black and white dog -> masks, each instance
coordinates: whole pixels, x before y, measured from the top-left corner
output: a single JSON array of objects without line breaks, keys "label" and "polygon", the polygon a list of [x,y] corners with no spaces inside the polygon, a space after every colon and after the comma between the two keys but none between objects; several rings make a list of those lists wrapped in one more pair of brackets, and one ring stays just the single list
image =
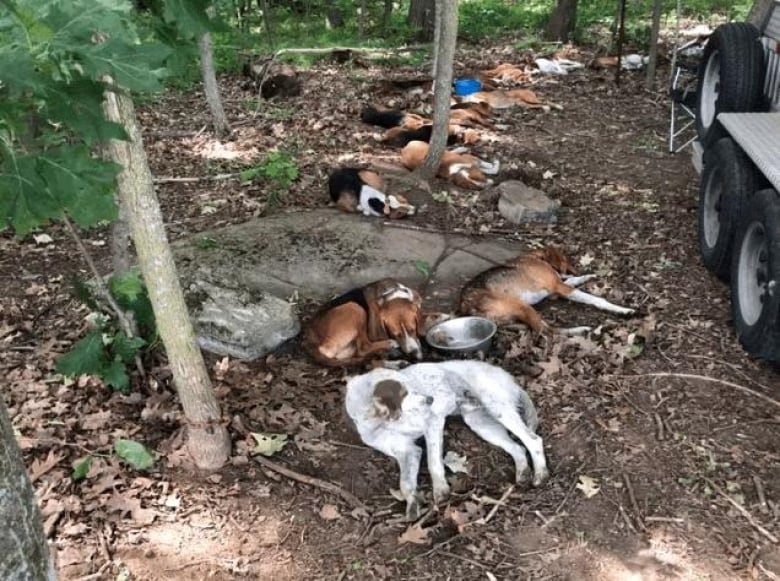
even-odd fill
[{"label": "black and white dog", "polygon": [[[397,460],[400,470],[400,490],[407,503],[406,517],[410,520],[418,519],[420,511],[417,499],[417,481],[422,449],[415,443],[421,436],[425,438],[428,467],[432,482],[434,502],[439,503],[449,494],[443,459],[443,437],[446,416],[459,415],[479,437],[511,454],[515,464],[517,483],[526,482],[531,476],[525,450],[530,454],[533,470],[532,484],[539,487],[549,476],[542,438],[535,433],[538,423],[536,410],[529,396],[505,370],[484,362],[468,360],[436,363],[423,363],[412,365],[400,371],[380,368],[350,379],[346,386],[346,410],[364,443]],[[510,437],[509,432],[517,437],[522,445]]]}]

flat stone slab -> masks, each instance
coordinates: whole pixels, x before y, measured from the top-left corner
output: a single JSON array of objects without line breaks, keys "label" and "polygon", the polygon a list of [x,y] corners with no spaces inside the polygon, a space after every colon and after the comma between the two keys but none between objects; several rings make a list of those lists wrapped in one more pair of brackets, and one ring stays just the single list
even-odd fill
[{"label": "flat stone slab", "polygon": [[476,274],[526,250],[521,244],[481,237],[473,239],[463,236],[416,230],[413,223],[403,221],[386,225],[383,220],[342,213],[330,207],[314,210],[282,213],[203,233],[192,239],[173,243],[178,269],[186,289],[195,281],[204,281],[222,287],[244,289],[251,293],[268,293],[284,299],[296,296],[309,299],[324,300],[351,289],[385,277],[393,277],[419,289],[439,308],[453,308],[463,284]]}]

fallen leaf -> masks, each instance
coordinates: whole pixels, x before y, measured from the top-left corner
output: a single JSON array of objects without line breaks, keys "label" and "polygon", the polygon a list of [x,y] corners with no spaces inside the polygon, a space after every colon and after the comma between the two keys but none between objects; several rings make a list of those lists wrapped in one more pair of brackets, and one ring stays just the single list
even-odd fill
[{"label": "fallen leaf", "polygon": [[30,468],[30,481],[33,483],[39,478],[51,470],[64,458],[64,454],[58,454],[51,450],[45,460],[34,459]]},{"label": "fallen leaf", "polygon": [[429,529],[423,529],[418,523],[410,526],[399,536],[398,540],[399,544],[411,543],[414,544],[427,544],[430,542],[429,535]]},{"label": "fallen leaf", "polygon": [[582,491],[586,498],[590,498],[596,495],[600,491],[600,487],[597,479],[595,479],[586,475],[580,475],[577,483],[576,488]]},{"label": "fallen leaf", "polygon": [[332,504],[324,504],[321,509],[319,513],[320,517],[326,520],[335,520],[340,518],[341,516],[336,506]]},{"label": "fallen leaf", "polygon": [[285,434],[276,434],[251,432],[251,434],[256,441],[256,446],[253,448],[252,453],[257,454],[261,454],[265,456],[271,456],[284,448],[288,441],[288,436]]},{"label": "fallen leaf", "polygon": [[460,455],[453,451],[448,451],[444,457],[444,464],[451,472],[469,474],[469,468],[468,461],[464,455]]},{"label": "fallen leaf", "polygon": [[38,244],[49,244],[53,242],[53,239],[48,234],[42,233],[44,234],[35,234],[34,233],[33,238],[37,245]]},{"label": "fallen leaf", "polygon": [[581,266],[585,267],[589,266],[593,262],[595,258],[589,253],[585,254],[579,258],[578,263]]}]

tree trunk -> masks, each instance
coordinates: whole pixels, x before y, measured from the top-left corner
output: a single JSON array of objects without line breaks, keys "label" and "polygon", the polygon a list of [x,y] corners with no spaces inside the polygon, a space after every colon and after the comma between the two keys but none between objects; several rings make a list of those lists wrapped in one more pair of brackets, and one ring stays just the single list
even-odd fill
[{"label": "tree trunk", "polygon": [[110,239],[110,246],[113,270],[114,274],[123,274],[129,271],[131,262],[130,251],[130,232],[127,214],[121,201],[117,198],[118,214],[116,220],[111,224]]},{"label": "tree trunk", "polygon": [[199,37],[199,45],[202,74],[206,99],[211,112],[215,132],[218,137],[223,137],[231,131],[223,108],[214,70],[213,55],[210,34],[206,32]]},{"label": "tree trunk", "polygon": [[434,30],[432,58],[431,78],[435,80],[437,75],[438,57],[441,46],[441,33],[442,11],[443,2],[435,2],[435,9]]},{"label": "tree trunk", "polygon": [[549,20],[545,30],[544,36],[546,40],[554,41],[569,42],[575,30],[577,13],[578,0],[557,0],[555,9]]},{"label": "tree trunk", "polygon": [[615,84],[619,86],[621,80],[623,52],[625,36],[625,24],[626,0],[618,0],[618,13],[617,44],[617,65],[615,73]]},{"label": "tree trunk", "polygon": [[446,145],[448,135],[449,117],[451,102],[451,90],[453,75],[453,64],[456,46],[458,23],[458,4],[457,0],[442,1],[439,45],[436,58],[437,66],[436,75],[434,80],[433,117],[433,128],[429,149],[420,171],[420,175],[425,179],[430,179],[437,174]]},{"label": "tree trunk", "polygon": [[773,6],[774,0],[755,0],[755,1],[747,17],[747,22],[749,22],[760,28],[762,26],[765,19],[769,14]]},{"label": "tree trunk", "polygon": [[650,44],[648,52],[648,62],[646,74],[646,86],[648,90],[652,90],[655,84],[658,50],[658,41],[663,0],[654,0],[651,29]]},{"label": "tree trunk", "polygon": [[[412,28],[417,30],[419,39],[425,41],[430,41],[433,39],[434,29],[435,7],[435,0],[411,0],[408,15],[408,23]],[[446,0],[439,0],[446,4]]]},{"label": "tree trunk", "polygon": [[175,385],[185,413],[188,429],[188,449],[198,467],[209,470],[221,467],[229,457],[230,443],[227,431],[221,420],[221,415],[187,310],[163,222],[132,101],[129,96],[108,91],[103,105],[108,120],[124,125],[129,141],[111,141],[110,148],[112,159],[124,168],[118,176],[118,193],[127,213],[141,271],[147,285],[159,332],[167,353]]},{"label": "tree trunk", "polygon": [[28,478],[15,438],[12,426],[4,403],[0,396],[0,521],[3,527],[3,532],[0,536],[0,580],[48,580],[55,581],[56,577],[43,529],[41,517],[33,489]]},{"label": "tree trunk", "polygon": [[394,0],[384,0],[384,7],[382,19],[382,24],[383,34],[388,34],[390,27],[394,3]]}]

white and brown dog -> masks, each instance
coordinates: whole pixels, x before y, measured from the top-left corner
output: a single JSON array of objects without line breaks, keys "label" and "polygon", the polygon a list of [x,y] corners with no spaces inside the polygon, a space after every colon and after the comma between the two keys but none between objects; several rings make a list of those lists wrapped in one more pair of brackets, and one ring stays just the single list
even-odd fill
[{"label": "white and brown dog", "polygon": [[[443,459],[443,442],[445,421],[448,416],[459,415],[474,432],[486,441],[506,451],[514,459],[516,482],[523,483],[530,479],[534,486],[540,486],[549,475],[541,437],[536,434],[538,423],[536,410],[529,396],[508,372],[484,362],[468,360],[453,360],[437,363],[418,363],[398,371],[380,368],[350,379],[347,384],[345,404],[347,412],[364,443],[395,459],[400,467],[400,490],[407,504],[406,515],[409,520],[416,520],[420,513],[417,495],[417,482],[422,450],[415,442],[421,437],[425,439],[428,468],[432,481],[434,501],[438,503],[449,494]],[[532,479],[526,455],[527,449],[534,469]],[[519,443],[510,437],[510,433],[518,439]]]},{"label": "white and brown dog", "polygon": [[[500,165],[498,161],[490,163],[482,160],[472,155],[455,151],[445,151],[436,175],[444,179],[448,179],[457,186],[467,189],[475,190],[484,188],[493,183],[487,176],[498,174]],[[411,141],[401,150],[401,162],[408,170],[414,170],[421,166],[428,152],[429,144],[422,141]]]},{"label": "white and brown dog", "polygon": [[574,276],[574,270],[568,258],[557,248],[547,247],[530,251],[509,261],[505,265],[493,267],[479,274],[466,284],[461,292],[459,311],[463,314],[484,316],[498,323],[508,323],[518,321],[524,323],[537,333],[548,332],[552,330],[532,306],[547,298],[563,297],[571,301],[590,305],[602,310],[619,315],[630,315],[634,313],[634,309],[613,304],[605,299],[575,288],[593,279],[595,275]]},{"label": "white and brown dog", "polygon": [[332,367],[350,366],[366,363],[373,356],[398,348],[404,353],[418,360],[423,357],[419,337],[425,333],[424,318],[421,311],[421,297],[416,291],[394,279],[386,278],[356,289],[351,290],[323,305],[307,324],[303,336],[303,346],[312,357],[321,364]]}]

